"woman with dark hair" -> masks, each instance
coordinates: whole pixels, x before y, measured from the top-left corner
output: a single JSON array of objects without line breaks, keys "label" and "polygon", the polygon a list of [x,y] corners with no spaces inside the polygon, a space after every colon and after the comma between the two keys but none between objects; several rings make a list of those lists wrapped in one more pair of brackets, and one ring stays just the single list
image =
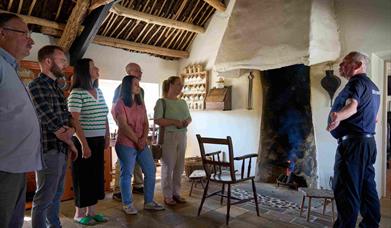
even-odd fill
[{"label": "woman with dark hair", "polygon": [[174,205],[177,203],[184,203],[187,201],[180,196],[181,184],[181,176],[184,170],[184,163],[187,139],[187,127],[192,121],[186,102],[182,99],[179,98],[183,85],[182,80],[177,76],[171,76],[163,82],[163,98],[158,100],[155,105],[154,114],[155,123],[164,128],[164,138],[162,148],[162,161],[161,180],[164,199],[165,204],[170,205]]},{"label": "woman with dark hair", "polygon": [[130,75],[124,77],[122,81],[120,97],[114,108],[114,112],[118,122],[118,133],[117,142],[115,147],[120,163],[120,187],[122,196],[123,208],[126,214],[137,214],[137,210],[134,206],[131,191],[131,179],[136,161],[140,165],[144,175],[144,209],[149,210],[164,210],[164,207],[153,201],[155,185],[155,172],[156,170],[152,154],[147,145],[147,139],[149,127],[146,110],[145,106],[141,98],[140,93],[139,79]]},{"label": "woman with dark hair", "polygon": [[78,157],[72,164],[73,188],[75,195],[75,202],[76,210],[74,220],[79,223],[86,225],[91,225],[97,222],[106,222],[107,218],[101,214],[95,213],[95,206],[99,200],[103,200],[105,196],[104,187],[104,149],[108,148],[109,144],[109,127],[107,119],[108,109],[102,92],[98,87],[99,70],[91,59],[84,58],[79,60],[75,65],[71,92],[68,98],[68,109],[72,115],[72,121],[76,131],[76,136],[73,140],[78,150]]}]

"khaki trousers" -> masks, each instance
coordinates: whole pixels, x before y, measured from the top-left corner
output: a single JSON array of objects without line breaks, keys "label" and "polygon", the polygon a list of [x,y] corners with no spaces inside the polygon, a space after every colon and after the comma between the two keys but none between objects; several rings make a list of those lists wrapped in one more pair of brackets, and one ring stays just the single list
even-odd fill
[{"label": "khaki trousers", "polygon": [[186,149],[187,137],[187,132],[165,132],[164,138],[162,158],[161,177],[161,182],[163,194],[164,198],[172,198],[172,196],[180,196],[181,184],[181,177],[183,173],[184,169],[185,153]]},{"label": "khaki trousers", "polygon": [[[144,187],[143,186],[143,175],[142,170],[138,163],[136,161],[136,163],[133,174],[133,181],[132,186],[138,188]],[[120,175],[120,164],[118,159],[116,163],[115,176],[115,182],[114,191],[120,191],[119,183]]]}]

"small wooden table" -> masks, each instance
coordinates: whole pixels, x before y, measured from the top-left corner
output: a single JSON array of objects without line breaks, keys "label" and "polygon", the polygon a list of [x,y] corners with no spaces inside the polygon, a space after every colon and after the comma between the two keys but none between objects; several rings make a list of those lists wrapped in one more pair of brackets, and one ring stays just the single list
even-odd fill
[{"label": "small wooden table", "polygon": [[204,189],[203,181],[206,177],[206,174],[204,170],[194,170],[189,176],[190,181],[192,182],[190,191],[189,194],[190,197],[193,189],[193,185],[198,183],[202,183],[201,184]]},{"label": "small wooden table", "polygon": [[302,216],[303,209],[304,207],[305,197],[309,197],[307,216],[307,221],[309,221],[311,208],[311,202],[312,198],[317,198],[324,199],[323,212],[324,216],[326,207],[327,203],[327,199],[331,201],[332,209],[332,222],[334,222],[334,195],[332,190],[323,189],[303,188],[299,188],[298,190],[303,193],[303,196],[300,211],[300,216]]}]

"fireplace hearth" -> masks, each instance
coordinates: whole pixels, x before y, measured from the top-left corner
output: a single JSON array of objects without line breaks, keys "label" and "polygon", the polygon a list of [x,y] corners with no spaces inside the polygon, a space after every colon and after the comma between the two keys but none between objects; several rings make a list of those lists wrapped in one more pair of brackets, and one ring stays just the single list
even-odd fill
[{"label": "fireplace hearth", "polygon": [[316,153],[311,110],[310,101],[310,88],[309,67],[301,64],[265,71],[261,75],[261,80],[263,91],[263,106],[262,111],[260,157],[258,161],[258,167],[257,178],[263,182],[285,184],[295,188],[299,187],[316,186],[317,180],[317,170]]}]

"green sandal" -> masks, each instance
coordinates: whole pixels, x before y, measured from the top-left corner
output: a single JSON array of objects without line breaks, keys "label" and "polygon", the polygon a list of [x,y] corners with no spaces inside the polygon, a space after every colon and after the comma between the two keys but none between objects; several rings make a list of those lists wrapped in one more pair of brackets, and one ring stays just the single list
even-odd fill
[{"label": "green sandal", "polygon": [[74,218],[74,221],[77,223],[84,225],[91,226],[96,224],[96,223],[94,218],[90,216],[84,216],[86,217],[78,218]]},{"label": "green sandal", "polygon": [[100,223],[105,222],[109,221],[108,220],[103,214],[95,214],[97,215],[91,217],[95,220],[95,221]]}]

